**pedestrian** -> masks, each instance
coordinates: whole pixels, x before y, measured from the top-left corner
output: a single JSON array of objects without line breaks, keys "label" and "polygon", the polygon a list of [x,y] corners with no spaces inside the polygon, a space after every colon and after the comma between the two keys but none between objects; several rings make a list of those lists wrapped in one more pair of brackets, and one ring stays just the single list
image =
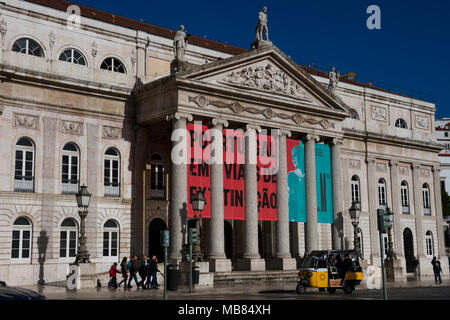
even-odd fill
[{"label": "pedestrian", "polygon": [[419,262],[416,258],[414,255],[412,260],[413,268],[414,272],[415,280],[418,280],[418,272]]},{"label": "pedestrian", "polygon": [[109,287],[117,288],[118,287],[117,282],[117,262],[114,262],[114,263],[111,267],[109,271],[110,277],[111,278],[108,284],[108,288]]},{"label": "pedestrian", "polygon": [[144,255],[139,263],[139,270],[138,268],[139,275],[141,279],[141,280],[138,285],[138,287],[141,286],[144,290],[146,289],[145,286],[146,273],[145,272],[145,262],[147,259]]},{"label": "pedestrian", "polygon": [[150,263],[150,270],[152,278],[151,285],[152,288],[155,289],[159,289],[159,285],[158,284],[157,279],[158,265],[157,267],[158,260],[156,256],[157,255],[153,255],[151,260]]},{"label": "pedestrian", "polygon": [[337,273],[341,275],[342,273],[342,259],[340,254],[337,254],[336,257],[336,269]]},{"label": "pedestrian", "polygon": [[354,263],[350,257],[349,254],[345,254],[344,259],[344,260],[342,263],[342,274],[341,272],[342,284],[345,279],[346,273],[354,268]]},{"label": "pedestrian", "polygon": [[440,273],[442,272],[441,265],[440,261],[435,258],[437,257],[433,257],[431,263],[433,266],[433,268],[435,279],[436,284],[438,281],[438,279],[441,284],[442,282],[442,281]]},{"label": "pedestrian", "polygon": [[147,263],[145,267],[146,280],[145,287],[146,289],[150,289],[151,287],[151,259],[147,259]]},{"label": "pedestrian", "polygon": [[128,284],[128,288],[132,288],[131,283],[131,282],[133,278],[137,286],[138,289],[139,287],[139,283],[136,275],[139,269],[139,264],[137,260],[137,256],[135,256],[131,258],[127,266],[130,274]]},{"label": "pedestrian", "polygon": [[128,257],[124,257],[122,260],[120,267],[121,267],[121,272],[123,280],[118,284],[118,286],[119,288],[121,284],[124,283],[124,286],[126,289],[128,276],[127,258]]}]

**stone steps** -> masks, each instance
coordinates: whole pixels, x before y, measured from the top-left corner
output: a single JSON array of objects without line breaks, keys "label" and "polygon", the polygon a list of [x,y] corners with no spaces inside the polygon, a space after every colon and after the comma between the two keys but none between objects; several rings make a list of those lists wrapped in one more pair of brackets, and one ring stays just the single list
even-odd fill
[{"label": "stone steps", "polygon": [[280,271],[244,271],[222,272],[218,272],[214,273],[214,285],[223,285],[242,284],[246,284],[259,283],[267,281],[290,282],[294,282],[298,281],[298,270],[286,271]]}]

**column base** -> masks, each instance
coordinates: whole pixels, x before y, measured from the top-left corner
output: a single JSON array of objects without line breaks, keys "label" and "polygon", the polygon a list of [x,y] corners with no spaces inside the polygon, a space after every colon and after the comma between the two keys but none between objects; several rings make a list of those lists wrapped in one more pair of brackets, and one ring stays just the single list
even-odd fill
[{"label": "column base", "polygon": [[399,283],[406,282],[407,280],[406,274],[403,269],[401,260],[385,260],[386,276],[386,278],[388,282],[392,282]]},{"label": "column base", "polygon": [[297,268],[297,263],[296,259],[292,258],[272,258],[274,259],[270,259],[267,263],[267,269],[270,270],[296,270]]},{"label": "column base", "polygon": [[232,270],[232,265],[231,260],[224,258],[210,258],[209,261],[209,271],[212,272],[231,272]]},{"label": "column base", "polygon": [[266,264],[264,259],[258,258],[241,258],[237,260],[237,270],[244,271],[265,271],[266,269]]}]

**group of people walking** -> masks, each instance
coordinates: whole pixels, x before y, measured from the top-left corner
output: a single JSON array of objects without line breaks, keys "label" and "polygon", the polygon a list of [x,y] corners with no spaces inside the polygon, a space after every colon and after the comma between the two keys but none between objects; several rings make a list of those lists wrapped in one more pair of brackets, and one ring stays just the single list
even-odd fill
[{"label": "group of people walking", "polygon": [[[120,265],[120,272],[117,268],[117,263],[115,262],[111,267],[109,271],[110,276],[110,280],[107,287],[117,288],[120,287],[123,282],[125,288],[132,288],[131,283],[133,278],[138,290],[141,286],[142,289],[158,289],[159,287],[157,280],[157,272],[160,272],[157,266],[158,260],[154,254],[151,259],[147,259],[144,255],[140,261],[137,256],[132,257],[129,261],[124,256]],[[117,284],[117,274],[122,274],[122,280]],[[139,273],[140,281],[138,281],[138,275]]]}]

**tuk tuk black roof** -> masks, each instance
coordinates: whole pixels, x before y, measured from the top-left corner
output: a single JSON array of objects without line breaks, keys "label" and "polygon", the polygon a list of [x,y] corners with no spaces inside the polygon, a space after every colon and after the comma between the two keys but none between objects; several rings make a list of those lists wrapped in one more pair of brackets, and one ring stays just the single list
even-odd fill
[{"label": "tuk tuk black roof", "polygon": [[310,253],[308,255],[320,257],[325,255],[336,254],[342,254],[340,255],[351,254],[356,255],[356,251],[354,250],[315,250],[317,251],[313,251]]}]

